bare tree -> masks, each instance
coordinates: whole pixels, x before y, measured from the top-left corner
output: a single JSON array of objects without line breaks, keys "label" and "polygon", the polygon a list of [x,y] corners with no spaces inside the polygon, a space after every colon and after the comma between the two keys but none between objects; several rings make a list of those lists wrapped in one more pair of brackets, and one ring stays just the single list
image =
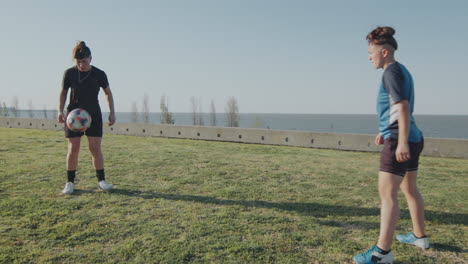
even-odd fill
[{"label": "bare tree", "polygon": [[143,98],[142,113],[142,118],[144,123],[149,123],[149,119],[150,115],[149,110],[149,98],[147,94],[145,93]]},{"label": "bare tree", "polygon": [[192,117],[192,124],[194,125],[198,125],[203,126],[204,124],[204,122],[202,114],[202,106],[201,99],[196,99],[193,95],[190,99],[191,103]]},{"label": "bare tree", "polygon": [[197,101],[195,97],[193,96],[191,96],[190,99],[192,114],[192,123],[193,125],[197,125],[197,112],[198,108],[197,105]]},{"label": "bare tree", "polygon": [[160,101],[161,119],[161,124],[174,124],[174,119],[172,118],[172,114],[168,109],[168,98],[167,100],[165,96],[162,96]]},{"label": "bare tree", "polygon": [[199,99],[198,108],[198,125],[203,126],[204,126],[203,110],[202,109],[202,101],[203,100]]},{"label": "bare tree", "polygon": [[33,111],[33,107],[32,100],[29,100],[28,105],[28,112],[29,118],[33,118],[34,116]]},{"label": "bare tree", "polygon": [[135,123],[138,122],[138,112],[137,105],[136,103],[132,103],[131,118],[131,122]]},{"label": "bare tree", "polygon": [[210,109],[210,118],[211,124],[212,126],[216,126],[217,122],[216,116],[216,112],[215,107],[214,100],[211,100]]},{"label": "bare tree", "polygon": [[9,111],[8,107],[7,107],[5,102],[3,102],[2,112],[2,116],[9,116]]},{"label": "bare tree", "polygon": [[54,109],[52,111],[52,118],[56,118],[58,115],[58,110]]},{"label": "bare tree", "polygon": [[17,96],[14,96],[13,99],[12,103],[11,110],[13,117],[18,117],[19,101]]},{"label": "bare tree", "polygon": [[237,99],[234,97],[230,97],[228,100],[225,110],[227,115],[227,126],[230,127],[239,127],[239,118],[238,111],[239,113]]},{"label": "bare tree", "polygon": [[48,115],[46,107],[46,105],[43,105],[43,115],[45,119],[48,119]]}]

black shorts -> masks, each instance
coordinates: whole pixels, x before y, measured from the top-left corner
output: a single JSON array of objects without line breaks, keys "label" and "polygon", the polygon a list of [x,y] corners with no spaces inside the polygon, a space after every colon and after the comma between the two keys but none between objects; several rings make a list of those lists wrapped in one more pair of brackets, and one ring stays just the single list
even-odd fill
[{"label": "black shorts", "polygon": [[91,126],[84,132],[74,132],[69,129],[65,124],[64,128],[65,132],[65,137],[68,138],[73,138],[80,137],[84,135],[92,137],[102,137],[103,135],[103,126],[102,115],[99,111],[99,113],[90,113],[92,119]]},{"label": "black shorts", "polygon": [[410,160],[403,162],[398,162],[395,155],[398,144],[398,140],[391,138],[384,141],[384,147],[381,152],[380,165],[380,171],[386,172],[394,174],[401,176],[405,175],[407,171],[414,171],[418,170],[419,158],[424,146],[424,138],[418,143],[409,142],[410,154]]}]

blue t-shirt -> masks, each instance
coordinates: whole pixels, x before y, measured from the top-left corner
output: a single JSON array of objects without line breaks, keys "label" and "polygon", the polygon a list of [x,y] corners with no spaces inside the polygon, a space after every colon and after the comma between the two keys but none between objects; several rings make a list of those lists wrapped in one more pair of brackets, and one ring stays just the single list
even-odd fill
[{"label": "blue t-shirt", "polygon": [[377,111],[379,123],[379,129],[384,139],[393,138],[398,140],[398,119],[399,113],[396,104],[403,100],[408,100],[410,111],[410,128],[408,141],[416,143],[421,142],[422,137],[422,133],[417,127],[413,116],[414,104],[414,86],[412,77],[408,70],[401,64],[396,62],[386,68],[384,72],[377,99]]}]

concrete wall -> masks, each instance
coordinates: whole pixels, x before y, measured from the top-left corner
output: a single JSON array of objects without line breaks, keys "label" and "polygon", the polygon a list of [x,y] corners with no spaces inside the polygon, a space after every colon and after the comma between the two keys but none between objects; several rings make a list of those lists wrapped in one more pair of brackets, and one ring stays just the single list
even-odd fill
[{"label": "concrete wall", "polygon": [[[247,143],[317,148],[358,151],[369,151],[373,152],[380,151],[381,147],[374,145],[375,135],[350,134],[323,133],[261,129],[237,128],[197,126],[166,125],[134,123],[116,123],[113,127],[104,126],[104,133],[109,134],[139,136],[161,137],[190,139]],[[461,158],[468,159],[468,140],[450,139],[426,138],[423,154],[427,156]],[[0,127],[32,129],[59,131],[63,130],[63,125],[54,120],[0,117]]]}]

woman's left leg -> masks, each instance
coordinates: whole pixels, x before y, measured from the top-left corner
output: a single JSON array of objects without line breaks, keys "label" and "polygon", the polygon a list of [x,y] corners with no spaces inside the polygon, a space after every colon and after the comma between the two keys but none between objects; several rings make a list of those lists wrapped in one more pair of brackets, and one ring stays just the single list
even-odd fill
[{"label": "woman's left leg", "polygon": [[100,170],[104,169],[104,160],[101,148],[102,137],[94,137],[88,136],[89,149],[92,155],[92,159],[93,165],[96,170]]},{"label": "woman's left leg", "polygon": [[101,148],[102,137],[94,137],[88,136],[89,149],[92,155],[92,157],[93,165],[96,170],[96,176],[98,179],[98,184],[99,188],[100,188],[107,191],[113,189],[113,185],[112,184],[108,184],[105,179],[104,166],[104,160]]}]

